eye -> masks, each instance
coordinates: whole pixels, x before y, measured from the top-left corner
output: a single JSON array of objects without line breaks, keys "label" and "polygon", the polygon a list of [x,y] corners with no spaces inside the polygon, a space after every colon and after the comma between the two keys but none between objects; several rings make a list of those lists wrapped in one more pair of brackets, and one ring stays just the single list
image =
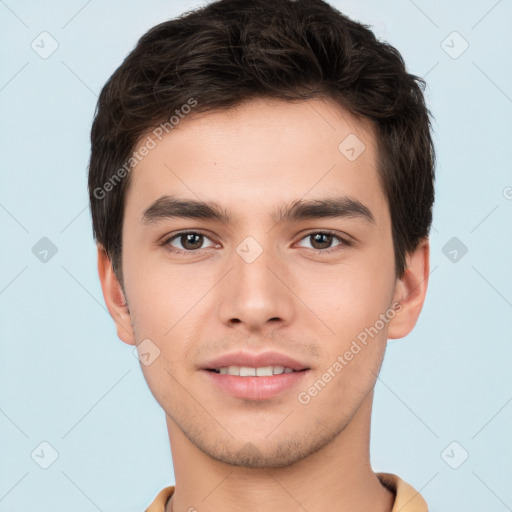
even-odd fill
[{"label": "eye", "polygon": [[[206,234],[196,231],[184,231],[175,234],[165,239],[162,243],[163,246],[176,253],[191,253],[198,250],[208,248],[203,246],[206,240],[210,240],[211,244],[209,247],[219,247],[219,245],[212,241]],[[316,252],[323,254],[340,251],[345,247],[353,245],[347,238],[328,231],[318,231],[308,234],[300,240],[310,240],[310,248]],[[332,245],[334,241],[338,241],[336,245]]]},{"label": "eye", "polygon": [[[178,233],[166,239],[162,244],[163,245],[170,248],[174,252],[193,252],[203,248],[204,241],[209,239],[204,233],[192,231]],[[216,244],[212,242],[212,247],[216,247]],[[182,247],[176,247],[176,243]]]},{"label": "eye", "polygon": [[[328,231],[320,231],[311,233],[302,238],[301,240],[311,240],[310,247],[317,252],[322,253],[329,253],[338,251],[343,249],[343,246],[350,246],[351,242],[345,238]],[[333,240],[338,240],[338,243],[332,247]]]}]

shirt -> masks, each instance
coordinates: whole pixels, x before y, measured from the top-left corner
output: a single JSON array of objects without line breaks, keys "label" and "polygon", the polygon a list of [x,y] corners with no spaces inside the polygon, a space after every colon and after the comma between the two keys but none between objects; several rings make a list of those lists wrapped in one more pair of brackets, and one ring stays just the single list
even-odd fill
[{"label": "shirt", "polygon": [[[396,475],[389,473],[376,473],[382,485],[395,494],[395,499],[392,512],[428,512],[428,507],[425,501],[420,494],[409,484]],[[174,492],[175,486],[170,486],[163,489],[156,497],[152,503],[144,512],[165,512],[165,507],[168,500]]]}]

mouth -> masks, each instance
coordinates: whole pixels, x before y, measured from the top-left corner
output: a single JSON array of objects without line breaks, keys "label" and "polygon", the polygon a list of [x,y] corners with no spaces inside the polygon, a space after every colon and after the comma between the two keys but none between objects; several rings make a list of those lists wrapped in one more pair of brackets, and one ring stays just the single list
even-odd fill
[{"label": "mouth", "polygon": [[305,376],[311,368],[291,357],[275,352],[266,352],[257,354],[243,351],[222,355],[201,367],[202,372],[208,379],[209,389],[219,392],[224,396],[228,395],[235,398],[241,398],[247,400],[259,401],[271,399],[286,392],[298,391]]},{"label": "mouth", "polygon": [[222,375],[228,375],[244,377],[270,377],[274,375],[291,374],[289,373],[302,372],[308,370],[308,367],[300,370],[295,370],[289,367],[279,366],[281,365],[256,367],[244,366],[238,366],[234,365],[232,366],[226,366],[218,368],[210,368],[206,370],[212,372]]},{"label": "mouth", "polygon": [[292,373],[309,369],[308,365],[295,359],[291,356],[273,351],[269,351],[257,353],[242,350],[234,352],[227,353],[207,362],[199,367],[202,369],[215,372],[224,375],[232,375],[246,377],[257,376],[268,376]]}]

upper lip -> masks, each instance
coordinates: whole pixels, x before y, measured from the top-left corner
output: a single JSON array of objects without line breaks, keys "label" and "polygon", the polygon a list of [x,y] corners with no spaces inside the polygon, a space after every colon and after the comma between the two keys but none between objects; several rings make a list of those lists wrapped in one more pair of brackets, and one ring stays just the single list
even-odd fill
[{"label": "upper lip", "polygon": [[281,366],[290,368],[296,371],[304,370],[310,367],[288,356],[272,351],[257,353],[252,353],[244,351],[238,351],[236,352],[228,353],[218,357],[208,362],[204,365],[203,369],[213,369],[217,370],[223,367],[236,366],[254,367],[254,368],[270,366]]}]

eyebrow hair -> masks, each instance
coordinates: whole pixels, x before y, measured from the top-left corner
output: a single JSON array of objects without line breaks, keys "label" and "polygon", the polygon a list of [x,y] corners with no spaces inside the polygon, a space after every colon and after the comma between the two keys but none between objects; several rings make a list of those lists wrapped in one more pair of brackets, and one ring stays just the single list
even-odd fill
[{"label": "eyebrow hair", "polygon": [[301,200],[294,201],[288,206],[279,209],[277,220],[279,222],[294,221],[306,219],[327,218],[339,218],[343,217],[352,218],[361,218],[371,223],[375,223],[375,218],[369,208],[357,200],[346,196],[332,198],[318,199],[305,201]]},{"label": "eyebrow hair", "polygon": [[[370,209],[356,199],[345,196],[311,200],[298,200],[277,209],[272,218],[278,223],[312,219],[329,218],[359,218],[375,224],[375,218]],[[188,199],[180,199],[166,194],[153,202],[143,213],[141,219],[141,224],[148,224],[157,222],[162,219],[179,218],[216,220],[224,224],[231,224],[234,219],[228,212],[217,203],[210,201],[206,202]]]}]

